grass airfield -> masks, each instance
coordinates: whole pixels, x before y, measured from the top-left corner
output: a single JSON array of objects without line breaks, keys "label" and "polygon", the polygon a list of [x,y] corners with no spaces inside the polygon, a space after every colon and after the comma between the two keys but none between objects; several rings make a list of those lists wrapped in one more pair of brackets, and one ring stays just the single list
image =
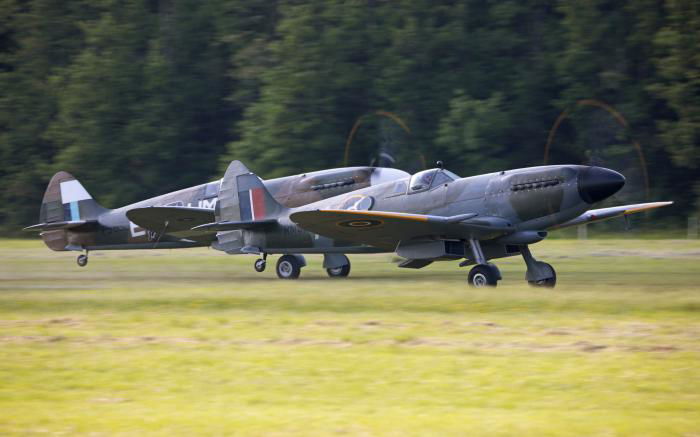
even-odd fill
[{"label": "grass airfield", "polygon": [[39,241],[0,240],[0,435],[365,435],[616,436],[700,436],[700,242],[679,240],[623,240],[551,240],[533,246],[534,255],[557,268],[559,286],[554,290],[528,288],[524,280],[524,265],[520,257],[496,261],[505,277],[497,289],[473,290],[465,285],[468,268],[459,269],[456,262],[439,263],[417,271],[397,268],[389,255],[354,256],[350,279],[327,279],[320,257],[310,256],[299,281],[276,280],[273,256],[265,273],[254,273],[252,256],[229,256],[207,249],[91,253],[88,267],[77,267],[74,253],[52,253]]}]

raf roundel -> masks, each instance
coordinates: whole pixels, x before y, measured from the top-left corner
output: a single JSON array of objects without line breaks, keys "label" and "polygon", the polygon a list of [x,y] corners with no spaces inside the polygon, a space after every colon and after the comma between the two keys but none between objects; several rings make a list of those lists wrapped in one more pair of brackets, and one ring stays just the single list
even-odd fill
[{"label": "raf roundel", "polygon": [[339,226],[351,228],[371,228],[380,226],[384,223],[380,220],[364,219],[359,220],[349,220],[337,223]]}]

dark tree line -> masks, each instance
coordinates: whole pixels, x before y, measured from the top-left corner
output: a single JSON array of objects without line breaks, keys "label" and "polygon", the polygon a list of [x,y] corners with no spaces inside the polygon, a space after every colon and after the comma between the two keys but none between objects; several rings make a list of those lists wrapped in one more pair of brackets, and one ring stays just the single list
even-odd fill
[{"label": "dark tree line", "polygon": [[[672,213],[682,217],[700,208],[700,3],[692,0],[491,1],[367,0],[362,1],[184,0],[0,0],[0,228],[8,232],[36,221],[40,199],[50,176],[60,168],[75,174],[100,202],[110,207],[217,178],[231,159],[240,159],[264,178],[343,165],[346,139],[358,119],[364,120],[348,152],[350,165],[367,165],[383,142],[388,144],[409,170],[416,170],[416,155],[428,163],[440,159],[460,175],[541,164],[549,141],[549,162],[606,163],[641,179],[639,144],[643,154],[652,197],[671,198],[679,203]],[[389,111],[404,125],[376,115],[376,111]],[[636,200],[645,200],[645,191],[631,183]]]}]

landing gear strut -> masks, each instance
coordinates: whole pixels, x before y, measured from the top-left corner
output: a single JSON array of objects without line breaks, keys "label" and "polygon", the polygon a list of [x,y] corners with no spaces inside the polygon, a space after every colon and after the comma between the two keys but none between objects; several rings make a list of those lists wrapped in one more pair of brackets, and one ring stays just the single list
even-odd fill
[{"label": "landing gear strut", "polygon": [[520,246],[520,251],[527,266],[526,279],[530,285],[535,287],[554,288],[556,284],[556,273],[554,269],[550,264],[536,260],[532,255],[527,245]]},{"label": "landing gear strut", "polygon": [[267,254],[263,252],[263,256],[255,261],[254,266],[255,271],[260,273],[264,271],[266,267],[266,262]]},{"label": "landing gear strut", "polygon": [[78,266],[83,267],[84,267],[87,265],[88,261],[88,253],[86,250],[86,253],[78,256],[76,261],[77,261]]},{"label": "landing gear strut", "polygon": [[502,278],[499,270],[494,264],[488,263],[484,255],[478,240],[474,239],[470,239],[469,242],[473,257],[473,258],[477,265],[470,270],[468,277],[468,281],[469,285],[476,288],[489,287],[493,287],[497,286],[497,282]]}]

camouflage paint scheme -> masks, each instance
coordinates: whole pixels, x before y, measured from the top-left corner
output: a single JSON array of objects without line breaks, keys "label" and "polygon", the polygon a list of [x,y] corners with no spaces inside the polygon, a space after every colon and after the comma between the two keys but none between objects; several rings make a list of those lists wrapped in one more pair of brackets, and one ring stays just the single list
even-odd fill
[{"label": "camouflage paint scheme", "polygon": [[[476,264],[470,273],[470,284],[477,286],[493,286],[500,278],[500,271],[487,260],[521,254],[528,268],[525,278],[533,285],[553,287],[557,276],[550,265],[533,259],[528,246],[547,237],[547,229],[595,221],[667,205],[663,202],[590,210],[591,205],[612,195],[624,185],[624,176],[605,168],[571,165],[544,166],[505,171],[463,178],[441,168],[422,171],[412,176],[372,186],[295,208],[289,208],[276,202],[257,177],[238,161],[233,161],[222,180],[221,206],[216,222],[195,226],[194,230],[217,231],[217,240],[212,247],[231,253],[284,254],[321,253],[325,255],[324,266],[332,277],[332,269],[350,265],[344,253],[395,252],[406,259],[399,267],[421,268],[435,261],[464,259],[460,266]],[[287,261],[297,265],[293,278],[305,263],[302,257],[293,262],[288,257]]]},{"label": "camouflage paint scheme", "polygon": [[[563,165],[524,168],[462,178],[442,168],[425,170],[412,176],[395,169],[363,167],[335,169],[263,181],[238,161],[232,161],[222,180],[171,193],[113,210],[102,209],[71,175],[61,171],[51,180],[41,207],[41,223],[27,229],[41,230],[44,241],[53,250],[80,250],[176,248],[210,245],[229,254],[260,254],[263,270],[267,254],[287,254],[278,260],[278,277],[294,279],[305,262],[299,254],[325,254],[324,265],[331,276],[345,276],[350,271],[346,253],[394,252],[406,259],[399,267],[421,268],[435,261],[464,259],[460,266],[476,264],[468,276],[472,286],[495,285],[501,273],[487,260],[522,254],[528,268],[526,278],[531,284],[554,287],[556,275],[551,265],[533,259],[528,246],[545,239],[548,230],[612,218],[667,205],[673,202],[649,203],[591,210],[591,205],[611,196],[624,185],[625,178],[615,171],[599,167]],[[280,263],[284,259],[296,270],[290,277],[280,274]],[[344,274],[333,275],[332,269],[348,267]]]},{"label": "camouflage paint scheme", "polygon": [[[278,220],[278,225],[264,231],[244,230],[244,246],[257,248],[266,253],[335,253],[394,252],[401,239],[390,237],[382,239],[381,235],[373,236],[369,242],[360,237],[353,243],[353,233],[366,233],[366,230],[355,229],[344,233],[338,228],[331,232],[313,232],[314,226],[304,221],[295,221],[294,214],[306,211],[327,210],[347,210],[364,198],[372,198],[371,211],[391,212],[449,217],[469,213],[510,223],[506,229],[475,232],[460,225],[437,235],[426,232],[425,238],[464,241],[475,236],[482,240],[494,256],[505,250],[504,244],[495,243],[492,251],[489,241],[501,236],[523,230],[535,230],[540,231],[575,218],[589,209],[591,205],[582,200],[578,192],[577,177],[583,166],[547,166],[514,170],[455,179],[451,176],[442,183],[416,190],[409,189],[409,177],[355,191],[288,210]],[[522,184],[534,184],[529,188],[515,190],[511,189]],[[432,169],[425,173],[447,173],[439,169]],[[556,184],[544,186],[543,181],[556,181]]]},{"label": "camouflage paint scheme", "polygon": [[[134,209],[155,206],[180,206],[184,208],[196,208],[210,211],[209,219],[214,220],[221,180],[169,193],[112,210],[101,207],[71,174],[61,171],[53,176],[43,198],[40,213],[40,224],[25,229],[41,231],[41,236],[48,247],[55,251],[76,250],[104,250],[178,248],[208,246],[217,239],[215,234],[209,233],[181,238],[176,235],[162,234],[162,228],[154,229],[143,228],[132,222],[126,216],[127,212]],[[288,207],[295,207],[398,178],[408,177],[408,173],[395,169],[367,167],[349,167],[320,171],[268,180],[264,182],[276,201]],[[61,198],[73,188],[76,201]]]}]

